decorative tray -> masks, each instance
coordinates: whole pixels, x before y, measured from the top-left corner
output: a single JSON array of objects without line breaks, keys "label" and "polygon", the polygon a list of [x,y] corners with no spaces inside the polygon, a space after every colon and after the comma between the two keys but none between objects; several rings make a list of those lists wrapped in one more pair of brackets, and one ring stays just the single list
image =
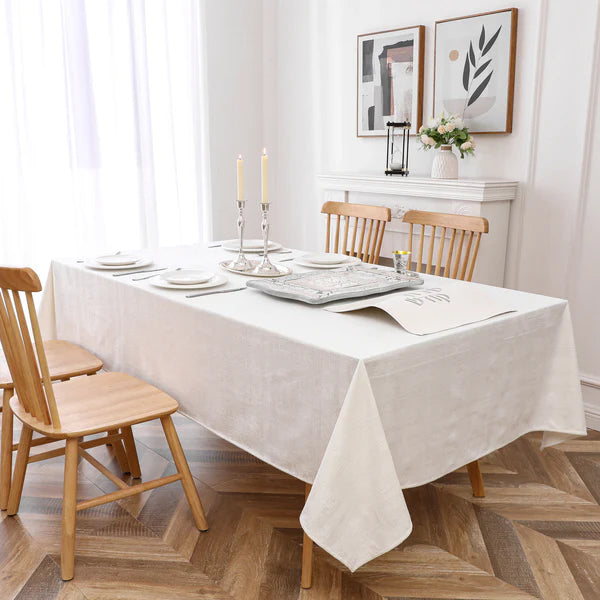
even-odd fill
[{"label": "decorative tray", "polygon": [[297,300],[311,304],[322,304],[338,300],[361,297],[383,293],[407,287],[422,285],[425,281],[416,273],[400,274],[392,270],[380,270],[362,266],[352,266],[343,270],[335,271],[313,271],[289,275],[277,279],[265,280],[255,280],[247,282],[247,287],[253,288],[274,296]]}]

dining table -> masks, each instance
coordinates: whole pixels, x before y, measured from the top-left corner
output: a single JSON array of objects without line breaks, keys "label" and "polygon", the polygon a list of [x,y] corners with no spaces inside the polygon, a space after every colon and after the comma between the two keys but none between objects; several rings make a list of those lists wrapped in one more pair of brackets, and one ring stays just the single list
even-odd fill
[{"label": "dining table", "polygon": [[[107,369],[139,376],[177,398],[183,414],[259,459],[313,486],[299,520],[308,536],[352,571],[396,546],[410,535],[412,524],[402,490],[431,482],[504,446],[528,432],[542,431],[544,447],[587,433],[569,307],[565,300],[510,289],[423,275],[425,284],[469,296],[471,292],[507,308],[501,315],[422,335],[412,334],[387,313],[374,307],[345,313],[326,310],[327,305],[315,305],[279,298],[245,287],[247,281],[256,279],[220,269],[219,262],[236,256],[219,245],[199,244],[139,251],[153,262],[151,268],[194,266],[227,276],[228,281],[219,290],[242,288],[235,292],[192,296],[190,291],[155,287],[156,277],[131,274],[116,277],[114,271],[89,268],[76,257],[52,261],[39,312],[44,338],[73,341],[101,357]],[[270,254],[273,263],[300,256],[302,251]],[[311,270],[288,260],[284,263],[296,274]]]}]

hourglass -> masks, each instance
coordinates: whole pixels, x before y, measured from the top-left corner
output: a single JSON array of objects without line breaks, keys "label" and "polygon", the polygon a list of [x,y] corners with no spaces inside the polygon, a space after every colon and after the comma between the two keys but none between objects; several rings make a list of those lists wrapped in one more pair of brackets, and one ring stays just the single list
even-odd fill
[{"label": "hourglass", "polygon": [[398,122],[392,121],[386,122],[387,130],[387,147],[386,166],[385,175],[391,175],[398,174],[402,176],[407,176],[409,172],[408,168],[409,138],[411,123],[407,121]]}]

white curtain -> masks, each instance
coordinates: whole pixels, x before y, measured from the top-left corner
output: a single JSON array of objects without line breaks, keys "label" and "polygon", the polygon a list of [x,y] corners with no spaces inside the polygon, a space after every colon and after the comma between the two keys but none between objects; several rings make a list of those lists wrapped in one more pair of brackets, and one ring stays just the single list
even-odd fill
[{"label": "white curtain", "polygon": [[103,252],[198,242],[210,237],[205,116],[202,21],[199,0],[5,0],[0,20],[0,263],[28,264],[43,271],[53,256],[91,256]]}]

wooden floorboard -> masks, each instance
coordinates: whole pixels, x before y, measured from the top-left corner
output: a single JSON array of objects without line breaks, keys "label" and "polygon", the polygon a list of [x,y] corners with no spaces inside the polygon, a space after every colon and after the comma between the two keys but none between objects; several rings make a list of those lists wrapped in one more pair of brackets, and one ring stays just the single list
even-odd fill
[{"label": "wooden floorboard", "polygon": [[[405,543],[353,573],[319,548],[315,549],[314,582],[311,590],[299,590],[302,534],[298,518],[303,505],[303,484],[235,447],[182,416],[176,416],[176,424],[199,491],[208,514],[210,531],[198,533],[179,483],[83,512],[77,516],[76,579],[65,584],[59,577],[62,476],[62,458],[32,464],[27,475],[21,509],[15,518],[0,514],[0,600],[175,600],[179,599],[248,600],[594,600],[600,599],[600,433],[595,433],[540,452],[540,434],[531,434],[486,457],[481,464],[487,489],[487,498],[473,499],[465,468],[425,486],[405,491],[415,528]],[[134,427],[142,471],[146,479],[169,475],[175,469],[159,423],[152,423]],[[116,490],[116,486],[82,460],[77,497],[82,499]],[[90,452],[126,481],[110,448],[98,447]]]}]

